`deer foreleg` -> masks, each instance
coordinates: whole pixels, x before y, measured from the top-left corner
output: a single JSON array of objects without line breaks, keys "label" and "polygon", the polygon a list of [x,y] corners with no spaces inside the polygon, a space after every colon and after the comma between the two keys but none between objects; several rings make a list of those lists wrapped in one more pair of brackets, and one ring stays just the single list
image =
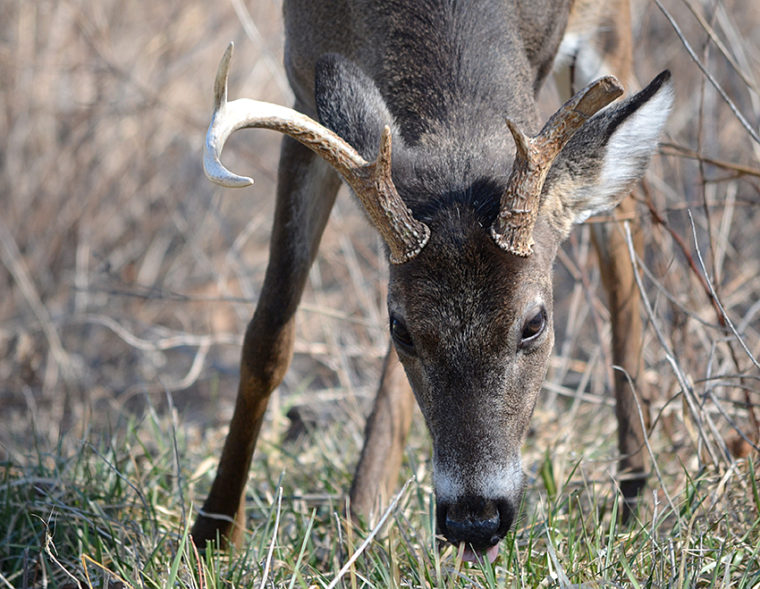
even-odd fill
[{"label": "deer foreleg", "polygon": [[339,185],[338,177],[322,160],[307,149],[289,138],[284,138],[278,177],[277,202],[270,246],[270,258],[256,311],[246,331],[242,351],[240,380],[235,408],[215,479],[202,510],[193,527],[192,534],[197,545],[202,546],[209,540],[229,540],[239,544],[244,530],[244,491],[253,452],[270,395],[282,380],[292,357],[294,333],[294,316]]}]

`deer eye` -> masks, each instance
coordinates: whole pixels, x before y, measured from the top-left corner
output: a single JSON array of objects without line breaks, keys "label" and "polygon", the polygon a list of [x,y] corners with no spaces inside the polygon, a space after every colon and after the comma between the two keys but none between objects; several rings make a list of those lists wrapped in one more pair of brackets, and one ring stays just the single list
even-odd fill
[{"label": "deer eye", "polygon": [[403,321],[394,316],[391,316],[390,321],[390,332],[396,346],[403,352],[409,355],[415,355],[415,350],[413,341]]},{"label": "deer eye", "polygon": [[530,313],[528,318],[525,322],[523,326],[521,337],[520,348],[525,347],[535,341],[545,330],[547,322],[547,316],[545,308],[541,306]]}]

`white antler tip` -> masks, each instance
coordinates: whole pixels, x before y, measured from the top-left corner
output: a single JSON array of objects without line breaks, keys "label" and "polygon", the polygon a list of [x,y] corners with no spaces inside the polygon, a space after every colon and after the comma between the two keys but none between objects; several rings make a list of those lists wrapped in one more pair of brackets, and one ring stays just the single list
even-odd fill
[{"label": "white antler tip", "polygon": [[234,43],[230,42],[219,64],[214,85],[214,111],[210,125],[207,132],[203,158],[203,165],[205,174],[210,181],[225,187],[237,188],[249,186],[254,183],[252,178],[235,174],[229,171],[220,161],[220,154],[228,135],[238,128],[227,120],[228,113],[232,105],[227,103],[227,84]]},{"label": "white antler tip", "polygon": [[250,177],[240,176],[231,172],[221,164],[220,160],[214,154],[207,151],[204,155],[203,164],[204,172],[207,178],[216,184],[230,188],[243,188],[254,184],[254,180]]},{"label": "white antler tip", "polygon": [[234,43],[230,42],[220,62],[218,67],[214,85],[214,109],[218,111],[227,101],[227,85],[231,60],[234,48]]}]

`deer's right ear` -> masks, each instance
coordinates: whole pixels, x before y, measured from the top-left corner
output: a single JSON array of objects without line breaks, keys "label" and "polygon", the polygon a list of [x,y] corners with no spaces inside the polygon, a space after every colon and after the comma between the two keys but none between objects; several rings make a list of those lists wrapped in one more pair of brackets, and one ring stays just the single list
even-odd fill
[{"label": "deer's right ear", "polygon": [[580,223],[592,215],[613,208],[629,193],[633,186],[643,175],[664,128],[673,100],[673,93],[670,72],[666,71],[655,78],[645,89],[616,105],[612,105],[594,116],[578,131],[562,150],[552,165],[543,188],[541,203],[541,213],[547,216],[562,238],[567,236],[573,223]]},{"label": "deer's right ear", "polygon": [[315,69],[315,99],[319,122],[336,133],[353,147],[368,161],[372,161],[376,158],[382,130],[387,125],[392,125],[393,119],[375,83],[355,64],[339,54],[325,54],[317,62]]}]

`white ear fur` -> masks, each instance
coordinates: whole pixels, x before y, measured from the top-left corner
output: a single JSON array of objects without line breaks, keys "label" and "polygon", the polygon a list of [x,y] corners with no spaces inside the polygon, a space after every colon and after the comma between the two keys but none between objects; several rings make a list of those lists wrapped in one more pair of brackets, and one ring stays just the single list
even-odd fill
[{"label": "white ear fur", "polygon": [[648,102],[641,107],[618,128],[609,140],[600,181],[605,190],[612,194],[628,187],[630,183],[638,180],[642,173],[641,166],[642,160],[648,162],[655,149],[668,117],[673,101],[674,95],[671,84],[665,84]]},{"label": "white ear fur", "polygon": [[596,183],[581,190],[580,200],[586,200],[582,209],[578,213],[574,221],[579,224],[591,216],[615,206],[619,201],[643,175],[650,158],[657,146],[658,140],[663,130],[674,99],[672,84],[667,82],[650,99],[619,125],[607,142],[601,172]]}]

